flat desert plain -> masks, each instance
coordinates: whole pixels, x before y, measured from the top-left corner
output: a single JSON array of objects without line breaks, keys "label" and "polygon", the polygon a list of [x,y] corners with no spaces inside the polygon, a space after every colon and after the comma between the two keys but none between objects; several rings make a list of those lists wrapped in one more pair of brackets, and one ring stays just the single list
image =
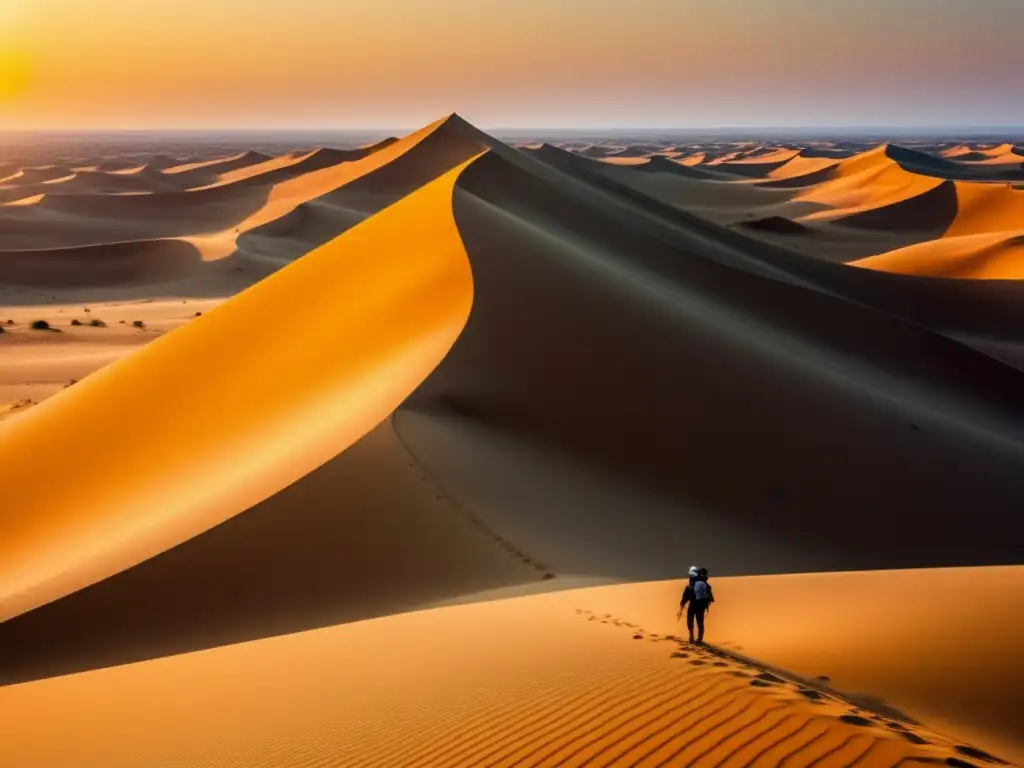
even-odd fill
[{"label": "flat desert plain", "polygon": [[[655,766],[993,766],[1024,762],[1024,154],[1020,141],[759,141],[667,137],[500,141],[453,114],[408,135],[343,146],[101,140],[6,146],[0,165],[0,765],[25,767]],[[689,565],[708,566],[717,599],[708,616],[708,645],[691,645],[676,612]]]}]

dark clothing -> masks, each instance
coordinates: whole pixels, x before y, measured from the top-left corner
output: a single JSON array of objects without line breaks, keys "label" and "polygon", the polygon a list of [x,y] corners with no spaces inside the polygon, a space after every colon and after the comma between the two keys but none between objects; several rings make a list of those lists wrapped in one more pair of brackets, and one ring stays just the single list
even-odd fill
[{"label": "dark clothing", "polygon": [[693,579],[691,579],[689,584],[684,589],[680,604],[680,608],[684,607],[688,602],[692,602],[695,598],[693,587]]},{"label": "dark clothing", "polygon": [[690,640],[694,640],[694,624],[696,620],[698,630],[697,643],[703,642],[704,630],[704,618],[707,608],[707,604],[703,601],[691,601],[687,610],[687,627],[689,632]]},{"label": "dark clothing", "polygon": [[687,624],[691,642],[694,638],[694,623],[696,623],[698,630],[697,642],[702,642],[704,633],[704,618],[709,606],[714,600],[710,585],[703,579],[707,585],[707,599],[697,600],[694,585],[698,579],[691,578],[683,593],[680,604],[680,610],[688,604],[687,613]]}]

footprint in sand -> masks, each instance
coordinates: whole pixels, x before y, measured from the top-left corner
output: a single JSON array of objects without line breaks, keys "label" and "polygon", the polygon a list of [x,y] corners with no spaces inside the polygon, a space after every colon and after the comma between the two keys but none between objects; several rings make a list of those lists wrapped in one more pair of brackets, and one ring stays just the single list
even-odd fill
[{"label": "footprint in sand", "polygon": [[972,763],[955,757],[946,757],[945,764],[954,768],[979,768]]},{"label": "footprint in sand", "polygon": [[917,734],[907,730],[895,729],[901,736],[912,743],[920,745],[926,745],[932,743]]},{"label": "footprint in sand", "polygon": [[1005,761],[979,749],[966,745],[957,745],[955,749],[958,753],[987,762],[1003,765],[1009,765]]},{"label": "footprint in sand", "polygon": [[846,714],[838,716],[838,719],[843,722],[848,724],[860,726],[872,726],[873,724],[871,720],[862,716],[855,714]]}]

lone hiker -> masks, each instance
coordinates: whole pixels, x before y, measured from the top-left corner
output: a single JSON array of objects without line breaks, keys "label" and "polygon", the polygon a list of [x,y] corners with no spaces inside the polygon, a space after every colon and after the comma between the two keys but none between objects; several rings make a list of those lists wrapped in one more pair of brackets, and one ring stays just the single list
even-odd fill
[{"label": "lone hiker", "polygon": [[711,586],[708,582],[708,573],[706,568],[698,568],[692,565],[689,571],[689,581],[682,595],[677,620],[681,617],[683,609],[688,603],[687,614],[687,625],[689,633],[689,642],[694,643],[694,624],[695,620],[698,628],[697,644],[702,644],[704,635],[704,616],[714,598]]}]

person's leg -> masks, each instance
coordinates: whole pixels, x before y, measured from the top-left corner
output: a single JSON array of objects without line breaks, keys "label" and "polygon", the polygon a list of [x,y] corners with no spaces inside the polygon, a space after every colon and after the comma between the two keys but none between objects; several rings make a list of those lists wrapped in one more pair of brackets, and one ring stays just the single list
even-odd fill
[{"label": "person's leg", "polygon": [[688,603],[687,610],[687,626],[689,633],[689,642],[694,642],[694,631],[695,609],[694,603],[692,601]]},{"label": "person's leg", "polygon": [[702,644],[704,636],[704,621],[706,606],[700,606],[695,611],[695,616],[698,629],[698,637],[697,642]]}]

